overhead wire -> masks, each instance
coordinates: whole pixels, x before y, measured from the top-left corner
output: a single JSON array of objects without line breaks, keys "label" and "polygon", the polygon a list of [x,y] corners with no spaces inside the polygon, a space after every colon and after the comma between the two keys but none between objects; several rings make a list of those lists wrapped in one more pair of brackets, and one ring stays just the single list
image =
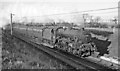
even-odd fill
[{"label": "overhead wire", "polygon": [[97,11],[109,10],[116,9],[120,8],[120,7],[113,7],[109,8],[99,9],[91,10],[81,11],[75,12],[63,13],[53,14],[47,15],[35,16],[26,16],[29,17],[36,17],[49,16],[59,15],[70,14],[83,13],[88,12],[86,13],[90,12]]},{"label": "overhead wire", "polygon": [[64,13],[55,14],[47,15],[43,15],[46,16],[57,15],[70,14],[78,13],[87,12],[98,11],[107,10],[116,9],[120,7],[111,7],[113,8],[108,8],[100,9],[92,10],[80,11],[76,12]]},{"label": "overhead wire", "polygon": [[[34,18],[37,18],[42,17],[40,18],[44,17],[53,16],[64,15],[68,14],[67,15],[71,14],[69,15],[73,14],[77,14],[80,13],[87,14],[85,13],[90,14],[103,14],[110,13],[114,13],[114,11],[109,12],[95,13],[94,12],[104,11],[107,10],[111,10],[120,8],[120,7],[111,7],[113,8],[108,8],[100,9],[90,10],[82,11],[74,12],[66,13],[52,14],[48,15],[34,16],[30,16],[18,17],[15,18],[21,18],[18,20],[22,19],[20,20],[24,19],[28,20]],[[117,12],[116,10],[115,12]],[[57,18],[57,17],[56,16],[56,18]],[[30,19],[28,19],[28,18],[29,18]]]}]

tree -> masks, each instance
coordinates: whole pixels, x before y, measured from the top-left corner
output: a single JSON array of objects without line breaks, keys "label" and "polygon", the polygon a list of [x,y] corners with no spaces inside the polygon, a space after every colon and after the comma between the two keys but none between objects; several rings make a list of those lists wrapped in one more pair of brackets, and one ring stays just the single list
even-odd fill
[{"label": "tree", "polygon": [[93,21],[93,16],[90,16],[90,23],[94,22]]},{"label": "tree", "polygon": [[99,22],[101,19],[102,18],[98,16],[93,20],[97,23],[99,23]]},{"label": "tree", "polygon": [[112,21],[116,24],[117,24],[118,18],[119,17],[115,16]]},{"label": "tree", "polygon": [[84,15],[83,13],[84,24],[86,23],[87,19],[89,16],[89,14],[85,13]]}]

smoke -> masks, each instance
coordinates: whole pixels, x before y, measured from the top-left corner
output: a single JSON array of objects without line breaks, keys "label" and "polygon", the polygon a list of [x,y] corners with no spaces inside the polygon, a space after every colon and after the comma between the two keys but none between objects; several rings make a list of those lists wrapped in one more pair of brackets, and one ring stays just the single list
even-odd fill
[{"label": "smoke", "polygon": [[0,27],[2,27],[7,24],[11,22],[9,21],[10,19],[10,17],[8,17],[8,14],[0,14]]},{"label": "smoke", "polygon": [[60,22],[64,21],[65,22],[79,24],[77,25],[83,24],[83,19],[81,14],[69,14],[53,15],[50,14],[68,13],[72,11],[74,11],[74,8],[73,10],[69,10],[69,8],[65,9],[63,8],[65,7],[61,7],[62,5],[56,7],[45,4],[41,4],[41,5],[34,3],[33,4],[31,3],[8,3],[4,2],[6,3],[0,3],[1,4],[3,5],[0,8],[2,12],[0,14],[1,15],[0,20],[0,26],[3,26],[9,23],[10,23],[10,13],[11,13],[15,14],[13,16],[13,22],[28,23],[32,22],[37,23],[45,23],[56,22]]},{"label": "smoke", "polygon": [[0,15],[0,27],[2,27],[7,24],[10,23],[10,17],[11,7],[12,5],[10,3],[0,2],[0,12],[1,10]]}]

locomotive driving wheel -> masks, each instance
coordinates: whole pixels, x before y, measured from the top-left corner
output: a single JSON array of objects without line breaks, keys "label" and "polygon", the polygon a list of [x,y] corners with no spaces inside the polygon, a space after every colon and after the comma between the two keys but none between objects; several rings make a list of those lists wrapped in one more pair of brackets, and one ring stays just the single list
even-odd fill
[{"label": "locomotive driving wheel", "polygon": [[92,45],[88,43],[89,44],[83,44],[80,46],[81,50],[81,56],[84,57],[90,56],[92,53],[91,49],[95,47],[92,47]]}]

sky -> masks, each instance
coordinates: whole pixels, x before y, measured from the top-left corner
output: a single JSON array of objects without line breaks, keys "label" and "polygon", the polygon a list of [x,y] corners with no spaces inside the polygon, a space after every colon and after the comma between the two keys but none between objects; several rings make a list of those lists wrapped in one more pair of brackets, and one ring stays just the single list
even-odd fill
[{"label": "sky", "polygon": [[[46,20],[53,21],[53,19],[56,20],[63,20],[71,22],[75,22],[77,21],[77,23],[80,23],[81,19],[80,21],[79,19],[81,18],[83,13],[81,11],[91,10],[102,9],[107,8],[118,7],[118,4],[119,0],[0,0],[0,27],[1,27],[8,23],[9,21],[10,23],[10,13],[13,13],[14,14],[13,19],[15,21],[21,21],[25,20],[26,21],[31,21],[31,17],[32,19],[32,21],[40,21],[45,22]],[[99,16],[103,19],[108,20],[118,15],[118,13],[117,9],[112,9],[114,10],[97,11],[91,12],[86,12],[90,15],[93,16]],[[70,12],[79,12],[81,13],[73,14],[69,14],[55,15],[51,15],[52,14],[68,13],[72,13]],[[46,15],[50,15],[50,16],[44,16]],[[23,18],[24,16],[24,20]],[[26,19],[27,17],[27,20]],[[78,21],[79,20],[79,22]]]}]

